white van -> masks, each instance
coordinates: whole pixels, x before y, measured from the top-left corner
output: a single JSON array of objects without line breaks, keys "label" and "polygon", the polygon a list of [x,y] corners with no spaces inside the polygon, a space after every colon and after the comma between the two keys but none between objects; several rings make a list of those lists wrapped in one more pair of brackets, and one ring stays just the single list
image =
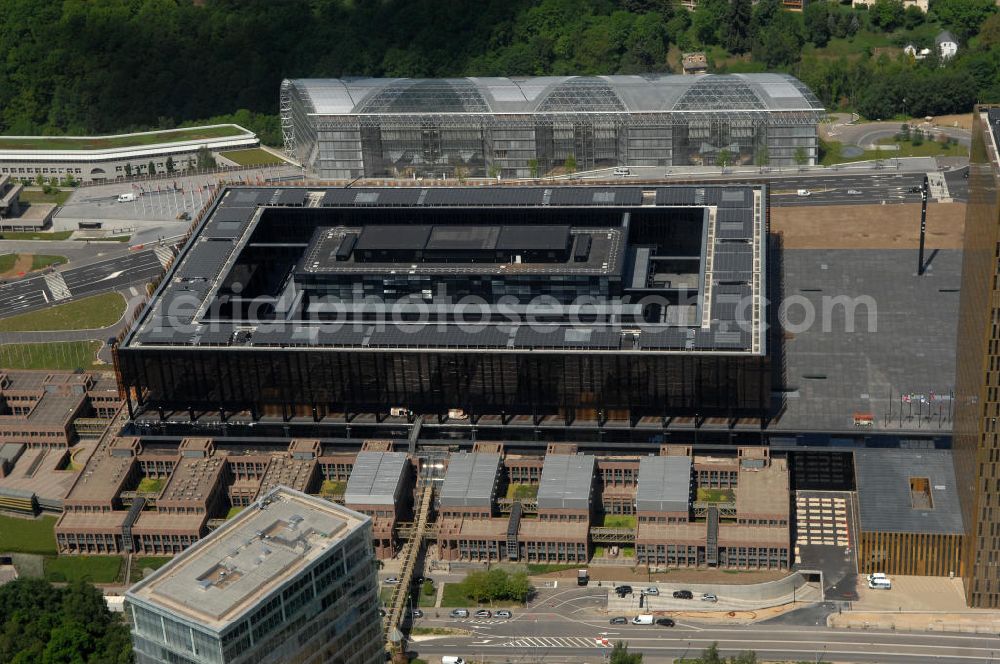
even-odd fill
[{"label": "white van", "polygon": [[630,169],[627,167],[616,167],[613,172],[614,177],[627,177],[631,175]]},{"label": "white van", "polygon": [[812,196],[811,195],[811,191],[807,189],[798,189],[797,192],[797,196],[804,197]]},{"label": "white van", "polygon": [[634,625],[652,625],[654,621],[653,615],[649,614],[642,614],[634,617],[631,622]]},{"label": "white van", "polygon": [[871,589],[879,589],[890,590],[892,586],[890,579],[883,577],[881,578],[871,578],[868,583],[868,587]]},{"label": "white van", "polygon": [[887,574],[880,572],[876,572],[865,576],[865,581],[871,581],[875,579],[888,579]]},{"label": "white van", "polygon": [[465,660],[461,657],[446,655],[448,656],[442,656],[441,660],[441,664],[465,664]]},{"label": "white van", "polygon": [[124,194],[119,194],[117,198],[117,202],[122,203],[135,201],[136,197],[134,193],[122,193]]}]

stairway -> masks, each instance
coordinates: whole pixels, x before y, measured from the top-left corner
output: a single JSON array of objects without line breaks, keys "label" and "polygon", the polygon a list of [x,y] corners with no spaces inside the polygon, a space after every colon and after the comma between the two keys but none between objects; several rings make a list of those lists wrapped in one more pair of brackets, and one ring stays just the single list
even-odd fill
[{"label": "stairway", "polygon": [[713,567],[718,565],[718,540],[719,518],[718,508],[713,505],[708,508],[707,517],[706,561],[708,565]]},{"label": "stairway", "polygon": [[519,557],[519,546],[517,538],[522,511],[521,501],[515,500],[511,506],[511,511],[507,531],[507,556],[510,561],[517,561]]}]

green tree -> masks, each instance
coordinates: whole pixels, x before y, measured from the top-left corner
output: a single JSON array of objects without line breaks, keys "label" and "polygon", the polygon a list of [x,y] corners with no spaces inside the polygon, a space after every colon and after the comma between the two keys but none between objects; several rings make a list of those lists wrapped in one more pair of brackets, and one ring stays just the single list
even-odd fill
[{"label": "green tree", "polygon": [[983,22],[978,34],[978,38],[981,45],[985,48],[992,49],[1000,45],[1000,14],[993,14]]},{"label": "green tree", "polygon": [[523,572],[519,572],[509,576],[506,585],[505,594],[510,598],[520,602],[526,602],[533,589],[527,574]]},{"label": "green tree", "polygon": [[794,158],[796,165],[803,166],[807,164],[809,159],[807,152],[804,147],[797,147],[794,153]]},{"label": "green tree", "polygon": [[42,656],[41,664],[86,664],[87,660],[84,654],[93,650],[93,640],[86,630],[77,623],[70,623],[56,627],[50,634]]},{"label": "green tree", "polygon": [[733,0],[727,8],[724,20],[724,44],[728,51],[739,54],[749,52],[752,43],[750,32],[752,13],[752,7],[751,0]]},{"label": "green tree", "polygon": [[826,2],[814,2],[806,5],[803,14],[803,18],[807,40],[818,47],[824,47],[828,43],[832,32],[831,27],[836,28],[836,19],[831,11],[830,4]]},{"label": "green tree", "polygon": [[539,173],[539,165],[537,159],[529,159],[528,164],[529,170],[532,178],[537,178]]},{"label": "green tree", "polygon": [[665,22],[661,14],[654,13],[640,15],[636,20],[633,29],[626,42],[626,51],[623,55],[622,62],[624,68],[639,71],[660,71],[666,69],[666,55],[668,47],[668,36]]},{"label": "green tree", "polygon": [[989,16],[997,13],[998,9],[994,0],[932,0],[930,4],[930,14],[942,23],[944,27],[953,31],[960,40],[966,40],[977,33],[980,27]]},{"label": "green tree", "polygon": [[175,164],[173,160],[172,156],[168,156],[165,162],[166,173],[173,173],[175,170]]},{"label": "green tree", "polygon": [[127,177],[131,177],[133,172],[133,168],[131,164],[127,162],[124,166],[124,172]]},{"label": "green tree", "polygon": [[610,664],[642,664],[643,658],[642,653],[630,653],[626,642],[619,641],[615,643],[610,654],[609,661]]},{"label": "green tree", "polygon": [[44,186],[46,182],[46,178],[40,173],[38,173],[35,178],[35,184],[40,187]]},{"label": "green tree", "polygon": [[574,154],[569,154],[566,158],[564,162],[564,167],[567,173],[574,173],[577,169],[577,162],[576,158]]},{"label": "green tree", "polygon": [[147,167],[149,175],[155,175],[157,171],[155,162],[152,160],[150,160]]},{"label": "green tree", "polygon": [[902,25],[904,17],[904,6],[902,0],[878,0],[869,8],[869,19],[872,25],[880,29],[885,32],[889,32]]},{"label": "green tree", "polygon": [[920,8],[915,5],[911,5],[905,8],[903,19],[903,24],[906,29],[912,30],[918,27],[924,23],[926,17],[924,12]]},{"label": "green tree", "polygon": [[729,150],[724,148],[719,151],[716,156],[716,165],[724,168],[730,164],[732,160],[732,154]]},{"label": "green tree", "polygon": [[197,168],[200,170],[207,170],[217,168],[217,163],[208,148],[203,146],[197,150],[196,154]]},{"label": "green tree", "polygon": [[755,164],[759,166],[768,166],[770,161],[769,151],[766,145],[761,145],[757,150],[755,156]]},{"label": "green tree", "polygon": [[915,147],[922,145],[924,141],[924,132],[918,128],[913,132],[911,140],[911,144]]},{"label": "green tree", "polygon": [[692,15],[691,28],[697,41],[703,45],[712,45],[720,43],[720,29],[723,25],[730,7],[729,0],[704,0],[699,2]]},{"label": "green tree", "polygon": [[710,646],[703,650],[699,659],[699,664],[726,664],[724,659],[720,654],[716,643],[712,643]]},{"label": "green tree", "polygon": [[[769,22],[762,25],[756,36],[753,48],[753,60],[766,64],[770,68],[775,68],[790,65],[799,60],[804,40],[800,15],[785,11],[780,9]],[[758,7],[765,4],[763,0]]]}]

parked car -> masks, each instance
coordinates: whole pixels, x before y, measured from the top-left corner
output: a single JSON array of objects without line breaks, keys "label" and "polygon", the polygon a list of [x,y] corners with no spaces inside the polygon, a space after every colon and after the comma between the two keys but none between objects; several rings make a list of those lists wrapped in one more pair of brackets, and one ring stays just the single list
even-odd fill
[{"label": "parked car", "polygon": [[508,610],[498,610],[495,614],[496,618],[508,619],[512,619],[512,612]]},{"label": "parked car", "polygon": [[642,592],[647,595],[658,596],[659,594],[659,590],[656,586],[652,586],[645,588]]},{"label": "parked car", "polygon": [[673,592],[672,596],[676,599],[693,599],[693,593],[689,590],[678,590]]},{"label": "parked car", "polygon": [[913,186],[908,189],[909,193],[922,193],[923,189],[921,186]]},{"label": "parked car", "polygon": [[847,194],[852,196],[857,195],[861,195],[862,191],[854,189],[847,190]]},{"label": "parked car", "polygon": [[714,594],[710,593],[706,593],[701,596],[701,601],[714,602],[718,602],[718,597]]},{"label": "parked car", "polygon": [[812,196],[811,195],[811,191],[807,189],[798,189],[797,192],[797,196],[804,197]]},{"label": "parked car", "polygon": [[628,619],[624,616],[618,616],[616,617],[612,618],[608,621],[612,625],[624,625],[628,623]]},{"label": "parked car", "polygon": [[670,618],[660,618],[656,620],[656,624],[660,626],[669,627],[674,627],[676,624],[674,620]]},{"label": "parked car", "polygon": [[420,618],[424,617],[424,613],[421,609],[417,608],[413,608],[410,612],[411,617],[416,618]]},{"label": "parked car", "polygon": [[391,576],[384,579],[383,582],[386,585],[396,585],[400,582],[397,576]]},{"label": "parked car", "polygon": [[626,167],[616,167],[613,172],[615,177],[627,177],[631,175],[630,169]]},{"label": "parked car", "polygon": [[492,618],[492,611],[485,609],[481,609],[476,611],[474,615],[477,618]]},{"label": "parked car", "polygon": [[629,585],[620,585],[615,588],[615,592],[621,597],[633,593],[633,588]]},{"label": "parked car", "polygon": [[449,616],[453,618],[465,618],[469,617],[469,611],[466,609],[454,609],[450,612]]}]

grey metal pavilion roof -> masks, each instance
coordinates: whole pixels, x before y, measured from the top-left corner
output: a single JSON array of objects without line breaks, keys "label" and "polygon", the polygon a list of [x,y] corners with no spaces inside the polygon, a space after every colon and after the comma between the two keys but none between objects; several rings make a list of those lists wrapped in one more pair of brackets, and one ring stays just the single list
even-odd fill
[{"label": "grey metal pavilion roof", "polygon": [[[889,449],[870,448],[854,450],[857,486],[860,509],[860,527],[862,531],[949,534],[961,534],[965,531],[957,491],[956,478],[951,451],[944,450]],[[912,505],[910,483],[911,478],[926,478],[930,485],[932,507],[928,509],[917,509]]]},{"label": "grey metal pavilion roof", "polygon": [[501,460],[499,454],[474,452],[452,454],[449,460],[447,472],[440,494],[440,504],[445,507],[491,507]]},{"label": "grey metal pavilion roof", "polygon": [[363,451],[358,453],[346,486],[344,499],[346,504],[369,505],[395,505],[404,478],[405,468],[408,461],[407,453],[401,452]]},{"label": "grey metal pavilion roof", "polygon": [[692,76],[666,75],[635,75],[532,77],[476,77],[451,79],[359,78],[333,79],[293,79],[288,81],[311,113],[318,115],[447,114],[608,113],[704,112],[709,111],[790,111],[822,112],[823,107],[814,94],[798,79],[786,74],[766,73]]},{"label": "grey metal pavilion roof", "polygon": [[648,512],[686,512],[689,506],[691,487],[691,459],[686,456],[647,456],[640,459],[636,500],[637,511]]},{"label": "grey metal pavilion roof", "polygon": [[591,455],[572,455],[550,454],[545,457],[537,497],[538,507],[542,509],[568,509],[585,510],[589,508],[596,458]]}]

